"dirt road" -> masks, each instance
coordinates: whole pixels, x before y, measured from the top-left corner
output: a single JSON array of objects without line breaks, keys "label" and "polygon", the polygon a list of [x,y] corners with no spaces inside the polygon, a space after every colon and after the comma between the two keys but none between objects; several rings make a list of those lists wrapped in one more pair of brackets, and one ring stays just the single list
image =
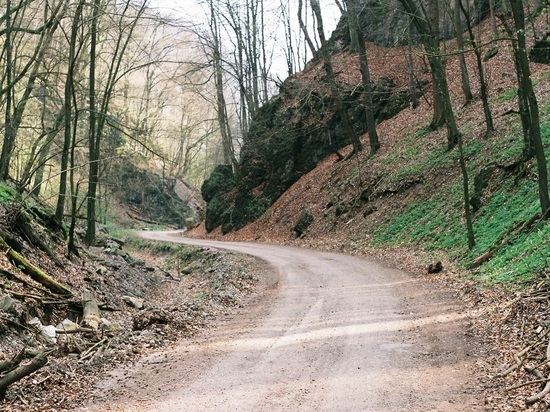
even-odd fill
[{"label": "dirt road", "polygon": [[471,374],[475,361],[475,348],[466,339],[467,318],[447,293],[424,281],[363,258],[287,247],[245,243],[223,243],[183,238],[175,234],[150,232],[145,235],[149,239],[171,241],[227,249],[260,257],[272,266],[277,281],[261,302],[236,315],[228,315],[226,321],[200,340],[183,342],[174,350],[149,356],[130,370],[118,370],[98,388],[104,394],[83,410],[88,411],[445,411],[480,411],[484,408],[472,389],[475,383]]}]

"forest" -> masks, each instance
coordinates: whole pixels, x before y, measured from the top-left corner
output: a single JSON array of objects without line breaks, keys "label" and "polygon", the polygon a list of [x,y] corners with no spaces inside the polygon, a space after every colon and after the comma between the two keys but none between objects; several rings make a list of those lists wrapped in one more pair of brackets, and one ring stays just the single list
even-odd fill
[{"label": "forest", "polygon": [[[44,322],[80,316],[83,323],[74,330],[90,334],[78,349],[80,360],[94,357],[110,344],[99,333],[94,307],[137,306],[128,296],[143,294],[162,277],[181,279],[183,273],[196,273],[204,264],[216,267],[220,255],[161,246],[152,249],[165,259],[160,273],[125,250],[145,254],[143,241],[126,239],[134,230],[185,229],[190,236],[281,243],[347,252],[389,256],[411,272],[450,272],[491,291],[483,305],[505,305],[502,323],[491,327],[521,332],[490,332],[489,345],[507,345],[499,361],[512,365],[496,374],[506,387],[520,387],[524,379],[536,379],[543,388],[524,402],[542,407],[550,390],[547,314],[550,295],[550,195],[548,169],[550,150],[550,18],[548,0],[212,0],[166,6],[159,0],[0,0],[0,243],[2,247],[0,278],[0,336],[8,336],[35,315]],[[0,403],[11,385],[44,366],[55,349],[41,341],[41,351],[0,345]],[[191,333],[184,320],[160,311],[132,317],[140,329],[164,323]],[[183,310],[193,326],[204,321],[191,300]],[[81,273],[77,266],[88,258],[96,266]],[[130,277],[107,281],[122,266]],[[146,273],[133,291],[130,278]],[[84,295],[92,284],[96,295]]]}]

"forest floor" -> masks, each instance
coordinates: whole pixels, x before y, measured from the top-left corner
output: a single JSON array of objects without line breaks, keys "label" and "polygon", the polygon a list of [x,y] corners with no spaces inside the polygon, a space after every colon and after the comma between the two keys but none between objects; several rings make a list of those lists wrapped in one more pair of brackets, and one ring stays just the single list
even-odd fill
[{"label": "forest floor", "polygon": [[[90,392],[97,382],[101,382],[109,371],[135,362],[152,352],[164,350],[169,352],[179,340],[205,336],[211,325],[221,318],[240,311],[264,291],[258,284],[262,270],[256,259],[207,248],[184,248],[143,242],[133,247],[114,242],[110,236],[103,234],[104,246],[82,250],[80,259],[67,260],[60,252],[58,256],[63,266],[58,268],[40,251],[27,245],[23,253],[30,256],[33,262],[59,281],[70,287],[73,293],[72,297],[61,297],[53,295],[37,282],[15,268],[5,259],[0,260],[0,305],[0,364],[28,351],[32,352],[44,347],[55,348],[42,368],[9,386],[0,405],[1,412],[32,411],[73,411],[90,397]],[[84,291],[90,291],[99,306],[99,328],[93,331],[84,324],[81,297]],[[55,340],[43,335],[47,329],[66,330],[74,326],[74,333],[55,333]],[[37,328],[29,323],[32,317],[43,321]]]}]

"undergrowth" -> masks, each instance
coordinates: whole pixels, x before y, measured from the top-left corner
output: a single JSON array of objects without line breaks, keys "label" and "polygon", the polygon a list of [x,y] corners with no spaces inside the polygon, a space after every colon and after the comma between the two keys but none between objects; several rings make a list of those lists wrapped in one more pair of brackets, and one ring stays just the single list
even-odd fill
[{"label": "undergrowth", "polygon": [[[501,172],[491,178],[489,186],[484,190],[481,207],[473,216],[476,246],[468,251],[464,215],[462,177],[458,169],[458,150],[447,151],[442,147],[430,147],[434,140],[427,129],[421,129],[404,140],[385,158],[385,163],[394,167],[392,175],[387,177],[394,182],[406,178],[423,176],[427,186],[431,185],[430,176],[440,176],[437,180],[443,184],[425,191],[426,195],[415,202],[387,217],[373,234],[371,243],[376,246],[406,246],[414,244],[435,255],[443,254],[463,267],[467,267],[478,257],[495,246],[502,246],[490,260],[471,273],[487,283],[509,282],[520,283],[531,281],[550,267],[550,223],[543,221],[512,239],[509,235],[517,225],[527,221],[540,211],[536,173],[536,164],[534,160],[516,169],[506,169],[521,160],[523,145],[522,131],[518,114],[510,114],[508,130],[486,140],[466,138],[464,147],[470,178],[470,192],[473,193],[473,177],[491,164]],[[544,101],[540,106],[541,128],[547,159],[550,159],[550,101]],[[497,101],[515,98],[515,94],[511,91],[502,94]],[[468,130],[472,124],[462,124],[462,130]]]}]

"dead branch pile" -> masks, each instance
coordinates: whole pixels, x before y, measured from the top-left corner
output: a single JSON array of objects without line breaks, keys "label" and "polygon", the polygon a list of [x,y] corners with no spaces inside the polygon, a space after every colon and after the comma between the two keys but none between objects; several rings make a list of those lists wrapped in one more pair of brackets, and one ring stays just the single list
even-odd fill
[{"label": "dead branch pile", "polygon": [[[550,317],[550,271],[546,271],[530,291],[522,295],[511,307],[507,320],[515,320],[515,326],[519,341],[524,343],[523,347],[511,354],[513,362],[495,377],[504,378],[507,385],[506,392],[511,393],[521,390],[528,395],[523,399],[526,406],[542,402],[545,409],[549,404],[546,398],[550,391],[550,327],[549,323]],[[517,326],[517,321],[521,321],[521,327]],[[511,386],[510,382],[515,382]]]}]

